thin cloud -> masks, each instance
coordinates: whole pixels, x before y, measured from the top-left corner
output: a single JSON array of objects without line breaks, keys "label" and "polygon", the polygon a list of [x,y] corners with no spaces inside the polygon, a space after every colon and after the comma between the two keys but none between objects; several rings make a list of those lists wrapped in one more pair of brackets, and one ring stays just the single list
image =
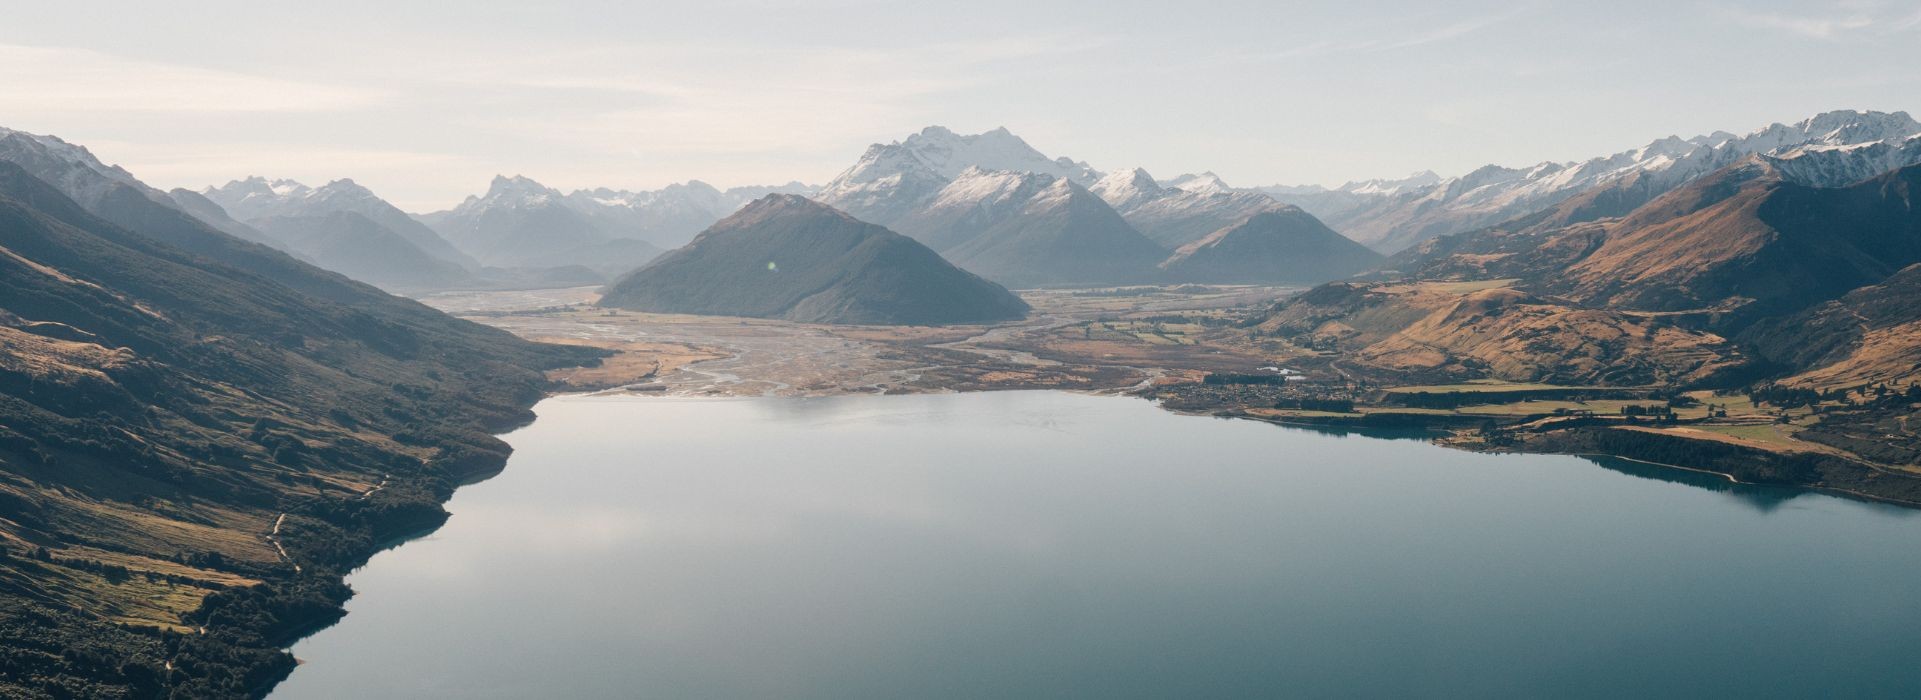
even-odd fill
[{"label": "thin cloud", "polygon": [[90,112],[282,112],[339,110],[367,106],[383,98],[379,92],[364,89],[291,80],[187,66],[129,59],[91,50],[0,44],[0,110],[15,115]]},{"label": "thin cloud", "polygon": [[1769,12],[1757,12],[1735,7],[1723,7],[1722,12],[1734,21],[1751,27],[1776,30],[1814,39],[1833,40],[1849,35],[1870,34],[1890,35],[1907,32],[1921,27],[1921,10],[1912,10],[1905,14],[1893,13],[1878,3],[1856,3],[1842,6],[1841,11],[1827,14],[1793,14]]},{"label": "thin cloud", "polygon": [[1461,21],[1449,24],[1434,30],[1383,45],[1378,49],[1385,50],[1408,48],[1459,38],[1505,21],[1513,17],[1513,13],[1503,14]]}]

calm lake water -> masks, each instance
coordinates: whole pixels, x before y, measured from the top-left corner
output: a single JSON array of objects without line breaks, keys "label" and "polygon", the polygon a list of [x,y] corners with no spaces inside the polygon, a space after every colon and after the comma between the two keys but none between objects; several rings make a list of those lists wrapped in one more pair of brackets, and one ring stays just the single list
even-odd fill
[{"label": "calm lake water", "polygon": [[1719,478],[1610,460],[1469,454],[1414,441],[1331,435],[1250,422],[1173,415],[1141,400],[1042,392],[812,399],[557,398],[539,404],[536,423],[505,437],[517,450],[503,475],[457,492],[447,526],[379,556],[349,580],[358,592],[345,619],[293,648],[303,662],[275,698],[594,697],[701,698],[1151,698],[1371,696],[1582,697],[1921,697],[1921,512],[1815,494],[1731,485]]}]

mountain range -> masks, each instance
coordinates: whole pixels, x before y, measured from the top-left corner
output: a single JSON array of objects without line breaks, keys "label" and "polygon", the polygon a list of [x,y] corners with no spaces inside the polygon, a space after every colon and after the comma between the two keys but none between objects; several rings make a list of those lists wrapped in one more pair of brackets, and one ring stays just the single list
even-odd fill
[{"label": "mountain range", "polygon": [[1223,228],[1264,212],[1286,211],[1301,212],[1297,207],[1282,204],[1263,194],[1234,190],[1212,173],[1182,176],[1163,186],[1144,170],[1136,169],[1110,173],[1094,184],[1092,190],[1111,205],[1131,225],[1161,246],[1177,249]]},{"label": "mountain range", "polygon": [[[1264,212],[1293,212],[1295,218],[1312,216],[1258,193],[1233,190],[1211,173],[1186,175],[1163,185],[1140,169],[1103,174],[1085,163],[1064,157],[1050,158],[1004,128],[963,136],[943,127],[929,127],[898,142],[871,145],[858,161],[814,194],[817,199],[858,218],[890,227],[923,242],[963,268],[1012,286],[1062,286],[1194,281],[1180,275],[1202,272],[1211,256],[1163,266],[1181,247]],[[1251,283],[1320,282],[1352,272],[1350,265],[1315,259],[1319,249],[1258,246],[1247,250],[1268,257],[1264,264],[1245,266],[1231,276]],[[1288,269],[1346,271],[1291,280],[1247,278],[1248,271]]]},{"label": "mountain range", "polygon": [[720,190],[697,179],[651,191],[630,191],[606,189],[578,190],[567,195],[565,202],[610,236],[622,238],[638,238],[665,249],[677,247],[691,240],[697,233],[750,202],[768,194],[809,194],[815,189],[798,181],[778,186],[747,186]]},{"label": "mountain range", "polygon": [[345,212],[357,214],[395,234],[427,255],[466,267],[477,267],[477,261],[401,210],[350,179],[339,179],[315,189],[288,179],[267,180],[261,177],[248,177],[217,188],[209,187],[200,193],[223,209],[229,215],[244,222],[273,217],[314,216]]},{"label": "mountain range", "polygon": [[1137,231],[1093,193],[1068,178],[1036,173],[992,171],[971,167],[963,171],[918,209],[891,224],[899,231],[921,241],[961,267],[1001,283],[1014,286],[1132,283],[1146,281],[1152,266],[1168,254]]},{"label": "mountain range", "polygon": [[1440,179],[1424,172],[1405,180],[1354,183],[1335,189],[1270,187],[1257,189],[1279,200],[1304,207],[1343,234],[1385,253],[1394,253],[1433,237],[1481,228],[1542,211],[1566,199],[1604,187],[1613,187],[1624,196],[1601,214],[1617,216],[1668,191],[1754,155],[1777,161],[1806,161],[1780,168],[1788,179],[1815,186],[1841,186],[1898,166],[1919,162],[1921,124],[1904,112],[1843,111],[1826,112],[1793,124],[1775,124],[1741,135],[1720,131],[1692,138],[1666,137],[1634,149],[1576,162],[1547,162],[1525,167],[1485,166],[1462,176]]},{"label": "mountain range", "polygon": [[[1338,350],[1387,370],[1454,380],[1480,378],[1567,383],[1714,385],[1774,374],[1793,384],[1823,389],[1921,380],[1921,366],[1911,364],[1916,336],[1915,266],[1921,263],[1921,165],[1910,165],[1837,186],[1861,171],[1852,154],[1882,158],[1881,147],[1815,149],[1805,154],[1752,154],[1637,205],[1608,193],[1635,186],[1635,177],[1582,193],[1540,212],[1482,229],[1438,237],[1394,256],[1383,266],[1385,282],[1340,284],[1316,289],[1278,306],[1262,326],[1318,348]],[[1808,156],[1835,158],[1817,172],[1847,174],[1810,182]],[[1620,215],[1595,216],[1597,201],[1628,209]]]}]

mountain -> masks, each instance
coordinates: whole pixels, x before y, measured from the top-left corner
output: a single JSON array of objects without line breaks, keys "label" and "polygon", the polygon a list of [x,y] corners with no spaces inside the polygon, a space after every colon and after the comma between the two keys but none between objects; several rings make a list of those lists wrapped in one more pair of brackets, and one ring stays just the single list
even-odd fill
[{"label": "mountain", "polygon": [[639,239],[663,248],[677,247],[689,241],[696,234],[749,202],[769,194],[811,194],[815,189],[797,181],[778,186],[757,186],[732,188],[723,191],[696,179],[686,183],[670,185],[659,190],[634,192],[607,189],[579,190],[566,195],[565,202],[584,216],[609,237]]},{"label": "mountain", "polygon": [[274,217],[319,217],[336,212],[348,212],[358,214],[392,232],[430,256],[470,268],[480,266],[475,259],[457,249],[441,236],[364,187],[349,179],[336,180],[318,188],[311,188],[296,181],[284,179],[270,180],[257,176],[230,182],[218,188],[207,187],[203,194],[235,218],[245,221]]},{"label": "mountain", "polygon": [[1383,256],[1334,232],[1308,213],[1292,206],[1256,214],[1183,246],[1159,266],[1169,281],[1214,284],[1292,284],[1311,285],[1347,277],[1374,267]]},{"label": "mountain", "polygon": [[1195,193],[1223,193],[1233,191],[1233,188],[1228,185],[1217,175],[1209,170],[1198,174],[1191,173],[1178,176],[1162,184],[1164,187],[1178,189]]},{"label": "mountain", "polygon": [[[1440,371],[1449,378],[1540,379],[1542,367],[1558,381],[1580,377],[1603,382],[1745,382],[1769,372],[1787,372],[1791,382],[1829,387],[1908,376],[1902,365],[1912,354],[1914,266],[1921,262],[1921,210],[1916,207],[1921,165],[1909,166],[1841,187],[1821,187],[1793,181],[1779,157],[1753,155],[1615,216],[1586,222],[1570,212],[1626,207],[1616,196],[1640,180],[1631,178],[1501,225],[1437,238],[1397,255],[1384,265],[1393,281],[1319,288],[1278,307],[1262,325],[1316,348],[1346,350],[1359,361],[1405,371]],[[1526,311],[1432,316],[1464,296],[1493,287],[1525,296],[1526,301],[1501,304]],[[1595,347],[1594,358],[1645,369],[1626,374],[1589,374],[1541,354],[1576,347]],[[1527,370],[1500,357],[1528,357]],[[1647,345],[1632,338],[1635,333],[1662,341]],[[1423,316],[1435,323],[1408,325]]]},{"label": "mountain", "polygon": [[1577,308],[1493,281],[1476,284],[1396,282],[1336,282],[1319,286],[1276,305],[1256,327],[1260,335],[1286,339],[1295,346],[1337,353],[1346,361],[1414,383],[1444,383],[1483,378],[1577,386],[1684,386],[1718,381],[1749,366],[1750,360],[1738,346],[1718,334],[1685,328],[1654,318],[1605,309]]},{"label": "mountain", "polygon": [[0,128],[0,160],[16,164],[38,179],[48,183],[88,210],[117,223],[175,217],[157,212],[152,204],[186,215],[231,236],[256,243],[275,245],[272,237],[229,217],[225,211],[204,198],[187,192],[167,193],[146,185],[122,168],[103,163],[86,148],[55,137]]},{"label": "mountain", "polygon": [[1842,188],[1823,188],[1791,182],[1767,160],[1756,158],[1669,193],[1606,227],[1604,239],[1590,252],[1541,287],[1589,304],[1667,311],[1712,307],[1734,308],[1744,317],[1781,314],[1840,296],[1853,289],[1878,282],[1921,259],[1921,211],[1914,206],[1921,183],[1921,166],[1910,167]]},{"label": "mountain", "polygon": [[1444,179],[1432,171],[1421,171],[1399,179],[1374,179],[1362,181],[1352,181],[1331,189],[1316,185],[1297,186],[1275,185],[1250,188],[1254,192],[1265,194],[1281,202],[1300,207],[1324,221],[1338,219],[1357,209],[1377,205],[1384,200],[1392,199],[1405,192],[1424,190],[1440,183]]},{"label": "mountain", "polygon": [[605,306],[655,312],[776,318],[811,323],[914,325],[990,322],[1022,318],[1028,306],[1008,290],[957,268],[918,242],[797,195],[768,195],[710,227],[688,244],[629,274],[609,286],[599,303]]},{"label": "mountain", "polygon": [[333,211],[322,214],[294,214],[269,216],[253,220],[255,226],[269,234],[285,248],[320,266],[387,290],[400,291],[440,290],[483,286],[473,272],[453,262],[428,254],[387,227],[357,212]]},{"label": "mountain", "polygon": [[1796,311],[1882,280],[1910,264],[1921,261],[1921,215],[1913,206],[1921,166],[1911,166],[1843,187],[1820,187],[1792,182],[1777,159],[1755,156],[1660,196],[1618,218],[1568,224],[1560,209],[1587,204],[1575,199],[1534,216],[1487,229],[1440,238],[1394,258],[1387,266],[1415,278],[1520,278],[1539,291],[1588,305],[1666,312],[1713,310],[1723,328]]},{"label": "mountain", "polygon": [[169,198],[175,206],[222,232],[242,239],[277,247],[284,247],[283,242],[264,232],[232,218],[223,207],[199,193],[180,188],[176,188],[167,192]]},{"label": "mountain", "polygon": [[342,614],[343,576],[389,538],[438,523],[454,483],[502,466],[509,448],[489,434],[532,417],[527,409],[546,384],[540,371],[592,360],[588,350],[533,344],[499,330],[462,321],[219,231],[149,196],[137,181],[68,180],[66,185],[90,196],[91,207],[12,162],[0,162],[0,512],[0,602],[0,694],[12,697],[247,697],[260,695],[294,666],[281,644]]},{"label": "mountain", "polygon": [[1112,205],[1121,216],[1143,234],[1163,247],[1178,248],[1261,212],[1281,210],[1301,211],[1280,203],[1265,194],[1235,190],[1211,173],[1183,176],[1162,187],[1145,170],[1135,169],[1131,171],[1114,171],[1095,183],[1090,190]]},{"label": "mountain", "polygon": [[935,194],[931,201],[894,225],[897,230],[922,242],[965,269],[1010,286],[1112,284],[1144,281],[1168,252],[1139,233],[1099,197],[1070,179],[1041,174],[968,168]]},{"label": "mountain", "polygon": [[1786,317],[1764,321],[1744,333],[1741,338],[1754,344],[1758,353],[1781,366],[1803,369],[1784,383],[1822,387],[1910,384],[1921,377],[1921,264],[1908,266],[1878,283],[1853,290],[1846,295]]},{"label": "mountain", "polygon": [[1789,160],[1812,154],[1863,151],[1854,158],[1860,164],[1877,154],[1883,158],[1878,164],[1854,169],[1812,166],[1833,161],[1809,161],[1806,175],[1793,166],[1781,169],[1791,177],[1815,177],[1805,184],[1832,186],[1848,184],[1847,177],[1862,178],[1889,167],[1914,163],[1899,154],[1921,150],[1911,143],[1921,124],[1904,112],[1839,111],[1824,113],[1794,124],[1776,124],[1739,136],[1722,131],[1686,139],[1670,136],[1635,149],[1579,162],[1548,162],[1521,168],[1488,165],[1465,175],[1418,187],[1397,187],[1390,192],[1368,195],[1369,203],[1321,209],[1326,202],[1270,190],[1271,195],[1314,212],[1338,231],[1379,251],[1392,253],[1434,237],[1489,226],[1538,212],[1584,192],[1636,178],[1645,201],[1752,156]]},{"label": "mountain", "polygon": [[82,206],[92,210],[102,207],[107,200],[123,196],[128,191],[158,202],[171,204],[171,199],[161,192],[139,181],[124,169],[101,162],[85,147],[69,143],[57,137],[0,128],[0,159],[17,164],[29,173],[55,187]]},{"label": "mountain", "polygon": [[931,126],[898,142],[871,145],[856,163],[820,189],[815,198],[864,220],[888,226],[914,212],[919,206],[934,197],[948,183],[970,168],[1038,174],[1067,179],[1087,186],[1100,177],[1089,165],[1063,157],[1050,159],[1004,128],[973,135],[959,135],[941,126]]},{"label": "mountain", "polygon": [[423,216],[420,220],[486,265],[510,268],[529,268],[581,265],[611,276],[637,268],[661,253],[658,247],[638,239],[610,237],[596,222],[568,203],[564,195],[527,178],[496,176],[485,195],[469,197],[454,209]]}]

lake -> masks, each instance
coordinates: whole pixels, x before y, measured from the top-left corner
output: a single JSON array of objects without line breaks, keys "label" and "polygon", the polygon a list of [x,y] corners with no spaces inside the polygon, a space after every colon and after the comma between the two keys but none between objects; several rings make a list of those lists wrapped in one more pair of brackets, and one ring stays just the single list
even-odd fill
[{"label": "lake", "polygon": [[552,398],[536,406],[538,421],[504,437],[517,449],[501,476],[458,490],[440,531],[382,553],[353,575],[348,617],[293,647],[303,664],[274,693],[275,698],[596,697],[701,698],[856,698],[1480,696],[1484,697],[1921,696],[1921,512],[1813,493],[1734,485],[1718,477],[1607,459],[1462,453],[1415,440],[1336,435],[1251,422],[1176,415],[1141,400],[1046,391],[799,399]]}]

